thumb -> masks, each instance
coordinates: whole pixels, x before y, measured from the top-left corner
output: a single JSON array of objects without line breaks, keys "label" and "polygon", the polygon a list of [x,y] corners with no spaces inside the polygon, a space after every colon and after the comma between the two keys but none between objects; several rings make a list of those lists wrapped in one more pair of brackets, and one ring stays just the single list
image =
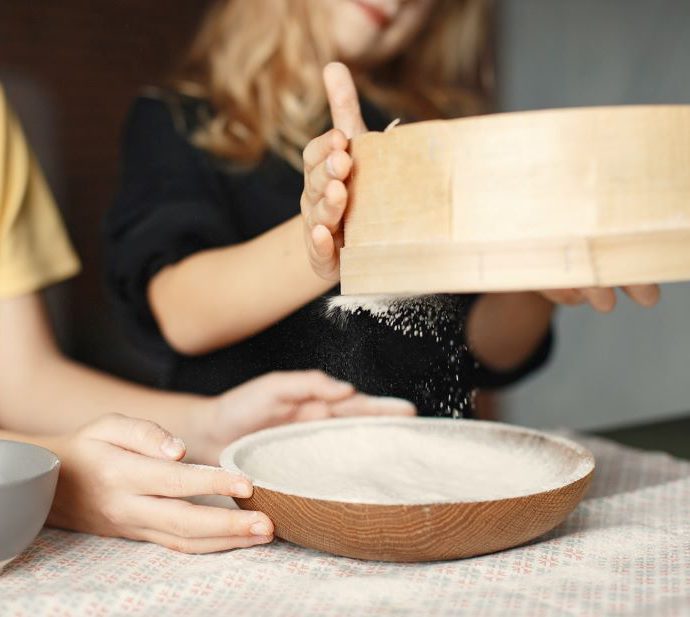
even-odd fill
[{"label": "thumb", "polygon": [[323,76],[334,128],[341,130],[348,139],[360,134],[367,132],[367,128],[362,117],[356,88],[350,71],[343,63],[333,62],[324,67]]},{"label": "thumb", "polygon": [[173,436],[159,425],[150,421],[133,418],[118,414],[109,414],[89,425],[86,430],[86,434],[91,437],[127,450],[158,459],[179,460],[183,458],[186,452],[186,448],[182,440]]}]

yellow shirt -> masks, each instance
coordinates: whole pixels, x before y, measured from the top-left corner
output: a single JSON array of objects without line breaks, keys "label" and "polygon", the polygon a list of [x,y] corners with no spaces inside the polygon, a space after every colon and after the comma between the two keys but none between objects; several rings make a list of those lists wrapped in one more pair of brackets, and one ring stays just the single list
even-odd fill
[{"label": "yellow shirt", "polygon": [[79,261],[71,245],[56,205],[37,162],[26,141],[18,121],[7,102],[0,85],[0,299],[33,292],[74,275],[80,270]]}]

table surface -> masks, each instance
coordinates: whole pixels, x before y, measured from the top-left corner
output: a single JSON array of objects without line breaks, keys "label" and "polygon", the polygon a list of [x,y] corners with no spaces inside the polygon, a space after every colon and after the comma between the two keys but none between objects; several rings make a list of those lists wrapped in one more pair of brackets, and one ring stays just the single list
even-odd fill
[{"label": "table surface", "polygon": [[690,460],[690,413],[659,421],[641,423],[595,432],[599,436],[607,438],[622,444],[642,449],[663,451],[678,457]]},{"label": "table surface", "polygon": [[394,564],[338,558],[278,541],[272,545],[208,556],[183,555],[152,545],[45,529],[34,544],[0,575],[0,615],[15,617],[90,615],[259,615],[263,617],[301,615],[356,617],[360,615],[459,615],[528,617],[627,615],[656,617],[690,615],[690,463],[663,454],[639,451],[598,438],[574,436],[595,454],[598,469],[590,493],[563,524],[541,539],[526,546],[484,557],[431,564]]}]

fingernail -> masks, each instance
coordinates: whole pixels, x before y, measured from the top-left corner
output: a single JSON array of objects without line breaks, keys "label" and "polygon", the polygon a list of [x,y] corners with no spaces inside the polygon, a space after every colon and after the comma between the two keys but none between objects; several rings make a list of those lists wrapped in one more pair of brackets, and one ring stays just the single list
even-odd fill
[{"label": "fingernail", "polygon": [[174,458],[178,458],[184,454],[186,450],[184,442],[180,439],[175,437],[168,436],[161,446],[161,450],[167,457]]},{"label": "fingernail", "polygon": [[237,482],[232,485],[233,492],[235,496],[240,497],[250,497],[253,491],[251,486],[245,482]]},{"label": "fingernail", "polygon": [[256,544],[264,544],[272,542],[273,538],[273,536],[254,536],[252,539],[254,540]]},{"label": "fingernail", "polygon": [[250,532],[255,536],[269,536],[270,532],[269,526],[263,522],[258,522],[250,525]]},{"label": "fingernail", "polygon": [[332,156],[330,155],[329,155],[326,160],[326,168],[329,175],[333,177],[336,177],[336,175],[333,164]]}]

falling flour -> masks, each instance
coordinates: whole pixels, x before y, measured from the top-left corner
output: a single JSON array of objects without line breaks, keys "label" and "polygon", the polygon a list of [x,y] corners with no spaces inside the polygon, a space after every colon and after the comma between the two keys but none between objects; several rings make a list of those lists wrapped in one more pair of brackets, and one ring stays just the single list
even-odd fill
[{"label": "falling flour", "polygon": [[348,317],[355,315],[368,314],[377,321],[406,336],[415,337],[432,336],[437,342],[441,342],[442,328],[449,321],[448,302],[444,301],[442,296],[431,296],[357,295],[359,296],[334,296],[328,299],[327,306],[327,315],[342,325],[346,324]]},{"label": "falling flour", "polygon": [[316,430],[260,444],[237,456],[238,466],[258,484],[283,492],[309,497],[349,502],[383,504],[414,504],[479,501],[521,496],[555,488],[569,479],[573,481],[584,474],[581,463],[557,455],[544,439],[517,439],[513,442],[493,437],[493,431],[485,429],[473,430],[465,425],[454,430],[445,425],[436,430],[419,430],[403,426],[350,426],[345,430]]},{"label": "falling flour", "polygon": [[[351,319],[369,319],[408,339],[426,339],[430,345],[425,348],[430,353],[429,357],[419,358],[419,361],[427,367],[427,375],[415,384],[418,395],[418,403],[430,409],[424,409],[436,416],[460,417],[472,411],[474,394],[472,390],[468,389],[462,373],[468,368],[467,357],[468,352],[462,331],[468,303],[461,297],[452,295],[355,295],[355,296],[335,296],[328,299],[325,310],[326,317],[346,330]],[[429,401],[429,404],[419,403],[419,401]],[[397,395],[396,391],[389,394]]]}]

